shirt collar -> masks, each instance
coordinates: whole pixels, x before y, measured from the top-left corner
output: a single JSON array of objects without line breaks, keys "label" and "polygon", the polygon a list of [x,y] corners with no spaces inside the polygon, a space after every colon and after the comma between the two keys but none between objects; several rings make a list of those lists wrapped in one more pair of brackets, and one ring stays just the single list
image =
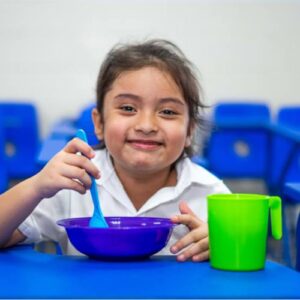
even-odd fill
[{"label": "shirt collar", "polygon": [[110,157],[109,152],[105,149],[101,150],[96,151],[96,154],[93,160],[94,163],[99,169],[101,176],[99,179],[96,179],[96,183],[99,185],[101,185],[105,184],[106,181],[110,179],[110,177],[114,175],[115,171]]},{"label": "shirt collar", "polygon": [[116,173],[109,153],[106,148],[100,151],[96,151],[96,155],[93,161],[100,171],[101,175],[100,179],[96,179],[96,183],[100,188],[104,188],[107,192],[111,194],[112,197],[122,205],[126,207],[132,214],[136,214],[136,210],[134,206],[128,196],[125,190]]}]

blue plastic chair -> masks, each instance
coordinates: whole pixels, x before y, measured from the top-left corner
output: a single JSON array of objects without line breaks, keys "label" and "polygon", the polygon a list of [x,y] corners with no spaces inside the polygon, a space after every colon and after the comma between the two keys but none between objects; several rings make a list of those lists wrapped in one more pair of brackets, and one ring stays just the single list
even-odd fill
[{"label": "blue plastic chair", "polygon": [[62,138],[70,140],[75,136],[78,129],[81,128],[86,132],[89,142],[93,146],[99,144],[99,141],[96,136],[94,132],[94,127],[92,119],[92,111],[95,107],[95,104],[89,104],[82,109],[79,114],[77,118],[64,118],[56,122],[51,129],[49,136],[51,138],[61,139]]},{"label": "blue plastic chair", "polygon": [[268,186],[271,193],[281,193],[285,183],[295,181],[300,181],[300,106],[289,106],[280,108],[278,114],[276,122],[272,128],[273,133],[271,158],[272,162],[268,179]]},{"label": "blue plastic chair", "polygon": [[95,145],[99,144],[99,141],[95,134],[94,129],[94,127],[92,119],[92,111],[95,107],[95,104],[91,104],[83,108],[78,118],[77,119],[76,125],[78,129],[83,129],[86,133],[89,143],[91,146],[95,146]]},{"label": "blue plastic chair", "polygon": [[206,160],[203,156],[199,155],[194,155],[191,159],[193,163],[194,163],[205,168],[205,169],[209,169],[209,164],[207,160],[207,158]]},{"label": "blue plastic chair", "polygon": [[38,165],[42,167],[58,152],[67,144],[69,140],[70,140],[75,136],[77,129],[75,120],[70,118],[63,118],[55,123],[51,129],[49,134],[46,138],[42,140],[39,152],[38,153],[36,161]]},{"label": "blue plastic chair", "polygon": [[89,143],[92,147],[100,143],[96,136],[94,132],[94,127],[92,119],[92,111],[94,107],[95,109],[95,104],[89,104],[82,109],[79,114],[77,118],[64,118],[56,122],[53,127],[52,127],[48,136],[45,140],[42,141],[41,148],[37,157],[37,163],[42,166],[46,164],[52,157],[66,145],[68,141],[75,137],[76,133],[79,128],[84,129],[88,137]]},{"label": "blue plastic chair", "polygon": [[54,156],[61,150],[65,147],[69,140],[70,139],[68,139],[64,137],[51,137],[51,136],[43,140],[43,141],[39,152],[36,161],[38,165],[43,166]]},{"label": "blue plastic chair", "polygon": [[212,120],[214,126],[205,149],[205,155],[208,161],[209,167],[213,173],[222,178],[254,178],[265,179],[267,175],[269,152],[270,137],[268,128],[271,121],[269,107],[263,103],[254,103],[246,102],[220,102],[215,107]]},{"label": "blue plastic chair", "polygon": [[2,123],[3,118],[0,112],[0,193],[3,193],[8,187],[8,179],[7,170],[5,162],[5,145],[4,132],[3,128]]},{"label": "blue plastic chair", "polygon": [[276,122],[271,128],[272,132],[272,145],[270,171],[267,180],[267,184],[270,194],[282,195],[284,212],[283,225],[283,230],[287,233],[283,235],[284,250],[285,256],[285,260],[289,266],[291,263],[289,247],[288,220],[285,212],[292,208],[296,204],[300,205],[300,185],[296,186],[290,186],[290,182],[300,182],[300,106],[286,106],[279,109]]},{"label": "blue plastic chair", "polygon": [[36,163],[36,159],[39,146],[38,121],[36,108],[32,103],[18,102],[13,103],[11,102],[0,102],[0,111],[2,118],[2,124],[4,133],[5,151],[5,164],[7,169],[7,173],[10,179],[26,178],[36,173],[40,169]]},{"label": "blue plastic chair", "polygon": [[49,137],[54,138],[61,139],[59,138],[69,139],[69,140],[73,138],[75,135],[77,131],[77,129],[76,120],[71,118],[63,118],[56,122],[55,122],[50,131],[50,133]]}]

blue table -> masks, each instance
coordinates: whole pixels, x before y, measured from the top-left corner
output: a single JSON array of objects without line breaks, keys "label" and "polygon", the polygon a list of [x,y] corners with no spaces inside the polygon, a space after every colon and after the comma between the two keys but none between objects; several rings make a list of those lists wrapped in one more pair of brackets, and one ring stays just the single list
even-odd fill
[{"label": "blue table", "polygon": [[265,270],[254,272],[230,272],[215,270],[211,268],[208,262],[200,263],[187,262],[183,263],[177,263],[174,257],[153,257],[145,261],[129,262],[106,262],[93,260],[83,257],[51,255],[36,252],[28,246],[18,246],[13,248],[0,251],[0,298],[131,298],[257,298],[300,298],[300,273],[276,263],[267,262]]}]

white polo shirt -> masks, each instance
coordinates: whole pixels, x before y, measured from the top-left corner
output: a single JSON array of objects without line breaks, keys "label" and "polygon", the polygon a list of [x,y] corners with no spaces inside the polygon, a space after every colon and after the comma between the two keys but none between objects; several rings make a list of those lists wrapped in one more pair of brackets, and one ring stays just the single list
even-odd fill
[{"label": "white polo shirt", "polygon": [[[101,172],[101,178],[96,181],[102,209],[104,216],[133,216],[164,217],[168,218],[174,215],[180,214],[179,209],[179,205],[180,201],[184,200],[198,217],[204,221],[207,221],[207,204],[206,199],[207,195],[217,193],[228,193],[230,192],[223,182],[203,168],[191,162],[189,158],[182,159],[176,164],[177,178],[177,184],[173,187],[166,187],[159,190],[137,211],[130,200],[123,187],[114,169],[111,159],[107,150],[98,150],[93,161]],[[64,253],[73,255],[80,254],[72,245],[68,239],[64,228],[60,227],[55,223],[60,219],[91,216],[93,212],[93,205],[89,191],[84,195],[68,190],[62,190],[53,197],[42,200],[30,216],[20,225],[19,229],[27,238],[25,243],[35,243],[49,240],[58,242],[62,248]],[[168,248],[189,231],[184,225],[175,226],[175,228],[168,244],[158,255],[172,255]]]}]

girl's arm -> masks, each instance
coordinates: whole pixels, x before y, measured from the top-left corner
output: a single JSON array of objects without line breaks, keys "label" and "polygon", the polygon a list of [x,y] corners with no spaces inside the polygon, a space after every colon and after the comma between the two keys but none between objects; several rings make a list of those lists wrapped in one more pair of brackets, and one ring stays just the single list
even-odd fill
[{"label": "girl's arm", "polygon": [[[91,184],[90,175],[99,178],[100,176],[99,172],[95,165],[89,160],[94,157],[94,153],[91,147],[79,139],[75,138],[67,144],[65,148],[52,158],[49,162],[39,173],[15,186],[0,196],[0,247],[5,247],[13,245],[25,239],[26,238],[17,228],[29,215],[39,203],[42,199],[52,197],[59,191],[63,189],[71,189],[77,191],[83,195]],[[76,155],[79,151],[84,155]]]},{"label": "girl's arm", "polygon": [[40,201],[38,193],[34,186],[35,177],[31,177],[12,188],[0,196],[0,247],[6,247],[20,242],[26,238],[19,230],[15,230],[32,211],[39,202]]}]

